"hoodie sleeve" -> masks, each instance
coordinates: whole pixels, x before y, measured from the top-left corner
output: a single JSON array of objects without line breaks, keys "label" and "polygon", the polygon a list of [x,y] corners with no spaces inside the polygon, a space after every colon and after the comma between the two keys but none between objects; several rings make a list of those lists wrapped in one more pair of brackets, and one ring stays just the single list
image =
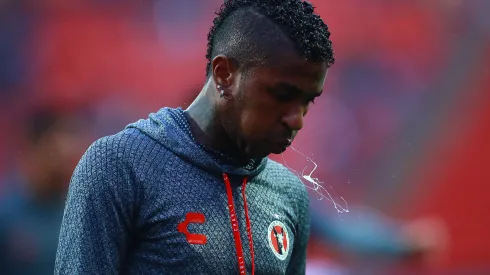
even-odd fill
[{"label": "hoodie sleeve", "polygon": [[300,194],[300,199],[298,200],[297,209],[298,220],[296,226],[296,236],[292,253],[291,260],[288,267],[286,274],[292,275],[296,275],[305,274],[306,270],[306,252],[310,234],[309,202],[308,198],[308,194],[303,184],[299,185],[304,189],[299,192],[293,192],[292,195]]},{"label": "hoodie sleeve", "polygon": [[75,170],[70,183],[61,229],[55,267],[55,274],[118,274],[128,245],[128,238],[131,227],[131,219],[134,207],[135,192],[128,167],[124,163],[122,157],[125,153],[126,142],[122,136],[112,136],[103,138],[94,143],[83,156]]}]

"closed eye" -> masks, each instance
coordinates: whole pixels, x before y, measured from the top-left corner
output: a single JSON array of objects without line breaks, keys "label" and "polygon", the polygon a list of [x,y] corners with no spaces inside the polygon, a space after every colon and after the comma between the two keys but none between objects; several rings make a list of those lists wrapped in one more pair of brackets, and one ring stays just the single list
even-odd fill
[{"label": "closed eye", "polygon": [[294,100],[297,96],[291,93],[287,92],[280,92],[275,95],[276,99],[281,102],[288,102]]},{"label": "closed eye", "polygon": [[315,98],[321,95],[321,93],[311,93],[303,91],[297,87],[293,85],[286,83],[279,83],[274,86],[269,88],[268,89],[269,93],[273,96],[280,102],[288,102],[296,100],[300,100],[304,102],[305,105],[309,105],[311,103],[315,104]]},{"label": "closed eye", "polygon": [[299,94],[297,92],[289,90],[272,88],[270,89],[269,90],[269,94],[270,93],[280,102],[286,102],[291,101],[297,98],[298,98]]}]

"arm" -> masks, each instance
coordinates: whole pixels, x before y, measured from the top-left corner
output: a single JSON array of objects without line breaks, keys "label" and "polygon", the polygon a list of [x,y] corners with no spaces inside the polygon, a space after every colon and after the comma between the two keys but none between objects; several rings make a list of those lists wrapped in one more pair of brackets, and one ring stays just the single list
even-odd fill
[{"label": "arm", "polygon": [[119,146],[120,142],[114,136],[100,139],[90,147],[82,158],[75,171],[71,180],[64,213],[55,265],[55,274],[118,274],[121,270],[121,264],[127,248],[134,206],[135,192],[129,171],[121,159],[124,154],[124,149]]},{"label": "arm", "polygon": [[291,260],[288,267],[286,274],[296,275],[305,274],[306,270],[306,252],[310,234],[310,227],[309,208],[308,195],[306,190],[304,189],[301,193],[297,208],[298,218],[298,222],[296,225],[296,233],[294,245],[292,252]]}]

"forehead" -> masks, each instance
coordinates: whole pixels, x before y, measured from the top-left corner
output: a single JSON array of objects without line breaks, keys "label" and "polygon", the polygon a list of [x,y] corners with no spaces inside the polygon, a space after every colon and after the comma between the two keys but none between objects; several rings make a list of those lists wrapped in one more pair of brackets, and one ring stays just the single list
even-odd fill
[{"label": "forehead", "polygon": [[293,85],[305,91],[309,91],[317,93],[321,92],[323,88],[326,76],[328,70],[324,62],[311,62],[292,53],[293,54],[282,54],[280,58],[275,58],[262,67],[256,68],[254,73],[254,77],[259,82],[266,85],[273,85],[279,83],[285,83]]}]

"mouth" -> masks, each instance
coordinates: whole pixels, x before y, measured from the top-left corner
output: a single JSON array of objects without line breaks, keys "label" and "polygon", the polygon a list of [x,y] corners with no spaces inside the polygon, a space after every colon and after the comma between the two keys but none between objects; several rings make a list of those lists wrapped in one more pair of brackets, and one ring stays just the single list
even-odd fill
[{"label": "mouth", "polygon": [[283,138],[285,139],[281,139],[272,141],[273,146],[272,147],[272,153],[279,154],[284,152],[292,143],[292,138]]}]

